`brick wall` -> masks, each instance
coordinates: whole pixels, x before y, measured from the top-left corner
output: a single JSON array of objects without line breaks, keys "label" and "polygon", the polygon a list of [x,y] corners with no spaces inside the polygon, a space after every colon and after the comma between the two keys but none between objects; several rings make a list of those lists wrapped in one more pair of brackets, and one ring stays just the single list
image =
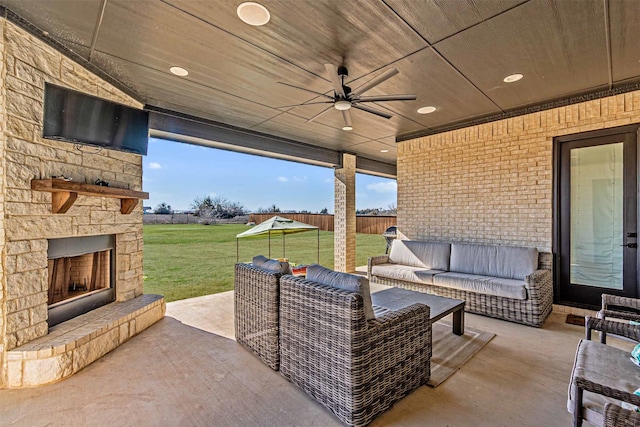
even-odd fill
[{"label": "brick wall", "polygon": [[3,271],[0,288],[0,344],[3,348],[1,363],[8,350],[47,334],[47,239],[91,235],[116,234],[117,253],[116,299],[122,302],[142,294],[142,203],[129,215],[120,214],[119,199],[80,196],[66,214],[51,214],[51,193],[31,191],[31,179],[49,178],[53,175],[65,175],[78,182],[94,182],[97,178],[110,182],[112,186],[141,191],[142,171],[141,156],[109,150],[97,151],[89,147],[79,151],[73,144],[41,139],[44,85],[48,82],[139,108],[140,104],[13,24],[0,18],[0,160],[0,180],[2,187],[0,198],[0,243]]},{"label": "brick wall", "polygon": [[600,129],[616,127],[640,122],[640,91],[624,94],[466,128],[398,143],[398,229],[406,238],[526,246],[550,252],[552,243],[552,201],[553,187],[552,150],[554,137]]}]

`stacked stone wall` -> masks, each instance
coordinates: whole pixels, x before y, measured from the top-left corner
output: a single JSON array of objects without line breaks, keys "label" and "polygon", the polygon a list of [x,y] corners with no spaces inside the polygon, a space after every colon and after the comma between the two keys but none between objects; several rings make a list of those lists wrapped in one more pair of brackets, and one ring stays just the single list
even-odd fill
[{"label": "stacked stone wall", "polygon": [[[2,367],[6,366],[6,351],[5,347],[6,325],[6,306],[7,294],[5,270],[4,266],[5,250],[4,213],[5,176],[6,138],[5,134],[6,126],[6,111],[4,107],[6,104],[6,89],[5,85],[6,73],[6,69],[5,64],[6,60],[4,36],[5,28],[5,20],[0,18],[0,373],[4,372]],[[0,386],[2,385],[4,376],[0,374]]]},{"label": "stacked stone wall", "polygon": [[0,323],[4,352],[47,334],[47,239],[92,235],[115,234],[117,247],[116,299],[123,302],[142,294],[142,203],[129,215],[121,215],[119,200],[81,195],[66,214],[51,213],[51,193],[31,190],[31,180],[63,175],[77,182],[92,183],[99,179],[109,182],[111,186],[136,190],[142,190],[142,156],[42,139],[43,98],[45,82],[51,83],[139,108],[140,104],[23,30],[0,18],[2,34],[0,41],[0,127],[0,148],[2,193],[0,197],[0,246],[2,253],[3,278],[1,282]]},{"label": "stacked stone wall", "polygon": [[452,242],[463,242],[527,246],[550,252],[552,244],[553,137],[622,126],[640,122],[640,91],[613,96],[402,142],[398,146],[398,229],[405,238]]}]

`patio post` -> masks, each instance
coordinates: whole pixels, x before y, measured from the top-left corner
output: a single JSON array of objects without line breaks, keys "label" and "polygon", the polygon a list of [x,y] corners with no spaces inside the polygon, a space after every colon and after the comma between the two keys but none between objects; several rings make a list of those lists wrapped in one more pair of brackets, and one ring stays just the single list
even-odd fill
[{"label": "patio post", "polygon": [[335,177],[334,182],[335,189],[334,198],[334,268],[336,271],[351,272],[355,271],[355,245],[356,223],[355,188],[356,156],[352,154],[342,153],[342,166],[335,169],[334,174]]}]

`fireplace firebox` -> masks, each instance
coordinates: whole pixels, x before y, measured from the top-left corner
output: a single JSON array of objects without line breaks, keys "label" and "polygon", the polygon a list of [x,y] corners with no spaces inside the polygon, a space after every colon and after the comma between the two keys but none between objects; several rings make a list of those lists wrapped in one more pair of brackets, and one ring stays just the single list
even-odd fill
[{"label": "fireplace firebox", "polygon": [[115,300],[114,278],[115,274],[115,235],[101,235],[95,236],[55,239],[49,240],[48,253],[48,323],[49,327],[53,326],[107,304]]}]

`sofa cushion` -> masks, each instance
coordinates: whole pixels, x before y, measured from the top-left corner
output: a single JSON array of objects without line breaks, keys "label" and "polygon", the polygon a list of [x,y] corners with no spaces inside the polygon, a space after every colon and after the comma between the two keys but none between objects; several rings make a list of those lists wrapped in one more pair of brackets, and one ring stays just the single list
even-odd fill
[{"label": "sofa cushion", "polygon": [[445,271],[449,270],[449,262],[451,245],[447,243],[437,243],[420,241],[400,240],[393,240],[388,260],[392,263]]},{"label": "sofa cushion", "polygon": [[262,255],[258,255],[253,258],[252,264],[256,267],[264,269],[274,273],[287,274],[291,273],[290,267],[288,262],[281,262],[277,260],[270,259]]},{"label": "sofa cushion", "polygon": [[531,274],[538,269],[538,250],[535,248],[497,246],[497,264],[498,276],[512,279],[525,280],[526,276]]},{"label": "sofa cushion", "polygon": [[519,280],[500,278],[481,275],[453,272],[438,274],[433,277],[433,285],[452,288],[473,292],[520,300],[527,300],[526,282]]},{"label": "sofa cushion", "polygon": [[328,269],[317,264],[312,264],[307,269],[306,279],[312,281],[348,291],[360,294],[363,300],[365,316],[367,320],[375,319],[375,315],[373,309],[370,291],[369,281],[366,277],[347,273],[338,272]]},{"label": "sofa cushion", "polygon": [[487,276],[521,280],[525,280],[526,276],[537,270],[538,266],[538,251],[534,248],[500,246],[457,244],[451,244],[451,254],[450,271]]},{"label": "sofa cushion", "polygon": [[445,272],[442,270],[436,270],[426,269],[422,267],[416,267],[397,264],[386,263],[384,264],[374,265],[372,268],[372,275],[380,277],[398,280],[429,284],[433,284],[433,275]]}]

